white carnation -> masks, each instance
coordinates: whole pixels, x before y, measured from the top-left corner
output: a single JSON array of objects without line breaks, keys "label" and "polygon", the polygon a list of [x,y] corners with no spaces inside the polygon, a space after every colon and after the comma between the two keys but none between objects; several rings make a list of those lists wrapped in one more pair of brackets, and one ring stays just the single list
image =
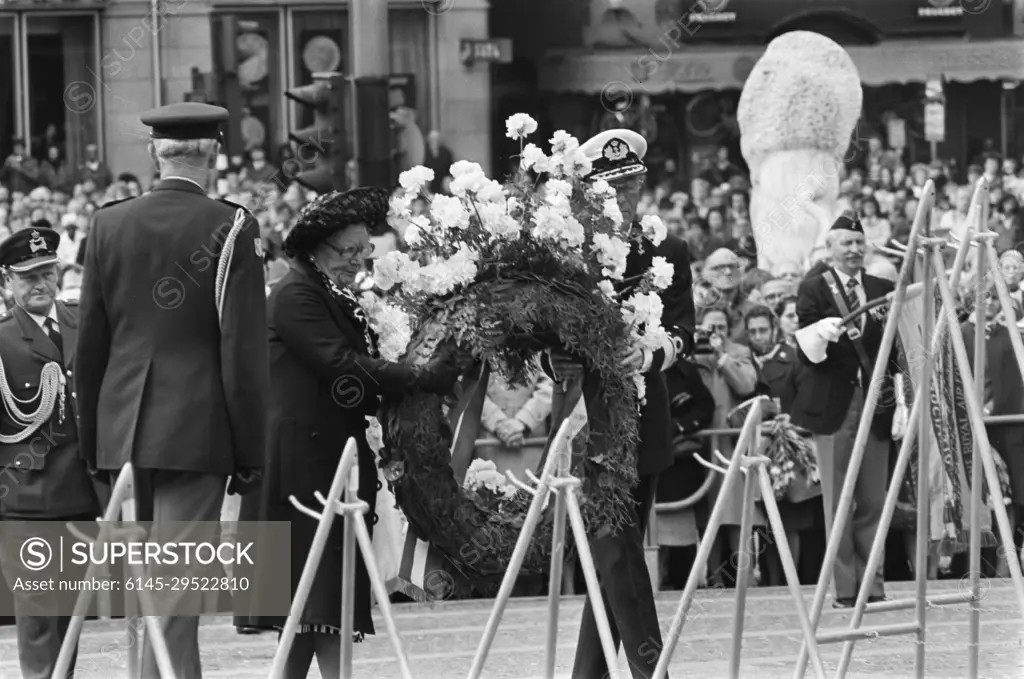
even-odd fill
[{"label": "white carnation", "polygon": [[476,189],[476,196],[478,200],[486,202],[492,202],[496,203],[505,201],[506,197],[504,189],[500,183],[494,180],[488,180]]},{"label": "white carnation", "polygon": [[629,251],[629,245],[621,239],[597,232],[592,238],[598,261],[603,267],[602,272],[604,276],[617,280],[621,280],[626,269],[626,261]]},{"label": "white carnation", "polygon": [[563,176],[564,172],[564,164],[565,158],[564,154],[554,153],[548,158],[547,165],[547,172],[551,177],[556,178]]},{"label": "white carnation", "polygon": [[640,222],[644,237],[651,241],[656,247],[662,243],[667,235],[667,229],[664,223],[660,217],[656,215],[645,215]]},{"label": "white carnation", "polygon": [[506,476],[500,473],[493,461],[487,461],[477,458],[470,465],[466,472],[463,484],[464,488],[474,491],[479,490],[482,486],[496,494],[501,494],[507,497],[512,497],[517,491],[516,487],[509,482]]},{"label": "white carnation", "polygon": [[627,324],[635,328],[646,325],[653,327],[659,325],[663,310],[663,304],[660,298],[655,292],[634,294],[622,307],[622,315]]},{"label": "white carnation", "polygon": [[532,223],[535,225],[531,231],[532,236],[540,240],[557,240],[560,234],[564,231],[566,216],[562,210],[559,210],[548,205],[541,205],[534,213],[531,218]]},{"label": "white carnation", "polygon": [[569,182],[559,179],[551,179],[544,185],[548,196],[556,195],[568,198],[572,195],[572,186]]},{"label": "white carnation", "polygon": [[523,170],[528,170],[532,168],[538,173],[540,173],[548,171],[548,158],[540,148],[533,144],[529,144],[524,147],[521,155],[520,166]]},{"label": "white carnation", "polygon": [[590,184],[590,189],[597,197],[608,198],[615,198],[616,192],[614,188],[604,179],[598,179]]},{"label": "white carnation", "polygon": [[430,233],[432,231],[433,227],[428,217],[427,218],[424,214],[409,218],[410,226],[406,233],[408,237],[409,230],[414,227],[418,228],[420,232]]},{"label": "white carnation", "polygon": [[569,216],[566,220],[566,226],[561,239],[569,248],[575,249],[581,247],[585,241],[586,235],[585,229],[579,221],[574,216]]},{"label": "white carnation", "polygon": [[481,166],[477,163],[464,160],[454,162],[450,167],[449,171],[453,178],[458,178],[465,175],[484,175],[484,172]]},{"label": "white carnation", "polygon": [[370,326],[378,337],[378,349],[382,358],[391,361],[397,361],[404,353],[411,339],[411,323],[408,315],[399,308],[384,301],[372,293],[366,292],[360,298],[360,304],[366,313]]},{"label": "white carnation", "polygon": [[391,290],[394,286],[403,282],[404,278],[408,275],[407,270],[413,263],[405,252],[393,251],[383,257],[374,261],[373,268],[373,277],[377,286],[385,292]]},{"label": "white carnation", "polygon": [[651,269],[654,287],[659,290],[664,290],[671,284],[674,274],[674,265],[667,262],[664,257],[654,257],[652,261]]},{"label": "white carnation", "polygon": [[422,166],[417,166],[401,173],[399,177],[399,183],[409,194],[417,194],[423,185],[433,181],[435,175],[432,169]]},{"label": "white carnation", "polygon": [[639,373],[634,373],[633,376],[634,383],[637,389],[637,397],[640,404],[644,404],[646,401],[646,381],[643,374]]},{"label": "white carnation", "polygon": [[486,176],[482,174],[478,175],[466,174],[452,180],[449,187],[453,195],[463,197],[469,192],[476,192],[487,180]]},{"label": "white carnation", "polygon": [[614,285],[610,280],[605,279],[600,281],[598,285],[599,290],[610,300],[614,300],[617,295]]},{"label": "white carnation", "polygon": [[623,216],[615,198],[609,198],[603,201],[603,212],[604,216],[610,219],[615,227],[620,227],[623,222]]},{"label": "white carnation", "polygon": [[392,305],[384,304],[378,313],[378,327],[376,331],[379,338],[378,349],[382,358],[389,361],[396,361],[400,359],[407,349],[412,336],[410,318],[404,311]]},{"label": "white carnation", "polygon": [[478,206],[478,211],[483,229],[493,237],[501,239],[513,239],[518,237],[520,233],[519,222],[507,214],[505,208],[499,203],[484,203]]},{"label": "white carnation", "polygon": [[573,148],[563,154],[561,164],[565,175],[571,177],[584,177],[592,172],[592,163],[580,148]]},{"label": "white carnation", "polygon": [[447,196],[438,194],[433,197],[431,204],[431,214],[434,220],[444,229],[465,229],[469,224],[469,213],[459,198]]},{"label": "white carnation", "polygon": [[479,252],[470,248],[464,243],[460,243],[458,251],[444,263],[448,269],[455,285],[460,285],[470,283],[475,279],[478,270],[477,263],[479,260]]},{"label": "white carnation", "polygon": [[403,237],[403,239],[407,245],[414,247],[418,245],[422,242],[422,232],[420,227],[413,224],[406,227]]},{"label": "white carnation", "polygon": [[[545,193],[545,203],[555,209],[566,214],[571,214],[571,208],[569,196],[556,192],[549,191]],[[559,180],[550,180],[554,182]]]},{"label": "white carnation", "polygon": [[552,148],[552,153],[565,153],[573,149],[578,148],[579,144],[577,139],[563,130],[559,130],[554,133],[553,137],[549,140]]},{"label": "white carnation", "polygon": [[509,117],[506,122],[507,133],[507,137],[513,139],[519,139],[524,138],[536,131],[538,126],[536,121],[530,116],[524,113],[518,113]]},{"label": "white carnation", "polygon": [[405,192],[400,195],[391,198],[389,206],[391,212],[397,215],[408,218],[410,215],[412,202],[415,198],[415,194],[411,192]]},{"label": "white carnation", "polygon": [[535,225],[531,232],[534,238],[541,240],[548,240],[564,244],[571,248],[576,248],[582,245],[585,238],[585,232],[581,223],[571,215],[562,210],[545,205],[538,208],[532,217],[532,221]]}]

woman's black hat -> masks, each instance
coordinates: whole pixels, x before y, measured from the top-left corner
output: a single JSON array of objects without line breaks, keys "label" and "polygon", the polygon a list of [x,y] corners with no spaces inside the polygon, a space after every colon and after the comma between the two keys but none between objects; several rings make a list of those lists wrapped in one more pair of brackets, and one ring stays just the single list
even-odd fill
[{"label": "woman's black hat", "polygon": [[286,254],[293,258],[311,254],[315,248],[332,235],[352,225],[364,224],[372,235],[378,227],[385,225],[389,208],[390,192],[382,188],[361,187],[344,192],[333,192],[321,195],[300,210],[296,225],[291,229],[283,245]]}]

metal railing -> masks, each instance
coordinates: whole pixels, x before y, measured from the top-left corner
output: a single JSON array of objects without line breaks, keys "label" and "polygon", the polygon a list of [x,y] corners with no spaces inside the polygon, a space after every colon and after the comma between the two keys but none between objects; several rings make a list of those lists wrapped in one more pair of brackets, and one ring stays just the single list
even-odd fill
[{"label": "metal railing", "polygon": [[[693,507],[707,496],[717,478],[715,474],[709,472],[699,488],[686,498],[668,502],[655,502],[654,509],[658,514],[681,511]],[[708,450],[713,451],[720,449],[719,441],[723,438],[737,439],[742,429],[736,428],[707,428],[686,436],[684,440],[691,441],[702,439],[710,439]],[[1024,413],[1015,415],[993,415],[985,416],[983,421],[987,425],[1001,425],[1024,424]],[[547,437],[532,437],[524,440],[521,448],[542,447],[547,444]],[[494,439],[478,439],[475,446],[503,446],[500,440]],[[770,420],[762,424],[762,430],[771,424]],[[1005,455],[1005,450],[1000,452]]]}]

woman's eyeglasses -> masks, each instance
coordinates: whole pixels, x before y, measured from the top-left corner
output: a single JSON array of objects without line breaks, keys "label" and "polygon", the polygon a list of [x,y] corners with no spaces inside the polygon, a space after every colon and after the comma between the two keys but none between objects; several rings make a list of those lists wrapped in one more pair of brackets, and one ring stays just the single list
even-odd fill
[{"label": "woman's eyeglasses", "polygon": [[364,246],[351,245],[343,248],[339,248],[325,241],[324,244],[329,248],[335,252],[346,261],[362,260],[369,258],[372,254],[374,249],[372,244],[368,244]]}]

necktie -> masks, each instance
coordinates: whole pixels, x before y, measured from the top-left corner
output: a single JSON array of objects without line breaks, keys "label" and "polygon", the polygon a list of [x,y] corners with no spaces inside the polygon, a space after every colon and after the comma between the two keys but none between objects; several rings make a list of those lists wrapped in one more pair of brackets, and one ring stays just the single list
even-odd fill
[{"label": "necktie", "polygon": [[59,331],[57,324],[52,318],[47,318],[44,323],[44,325],[51,340],[55,345],[61,358],[61,363],[63,363],[63,347],[62,336]]},{"label": "necktie", "polygon": [[[859,282],[856,278],[850,278],[847,284],[847,290],[848,304],[850,313],[857,311],[861,306],[860,298],[857,289]],[[857,327],[863,330],[864,324],[864,318],[862,314],[857,320]]]}]

